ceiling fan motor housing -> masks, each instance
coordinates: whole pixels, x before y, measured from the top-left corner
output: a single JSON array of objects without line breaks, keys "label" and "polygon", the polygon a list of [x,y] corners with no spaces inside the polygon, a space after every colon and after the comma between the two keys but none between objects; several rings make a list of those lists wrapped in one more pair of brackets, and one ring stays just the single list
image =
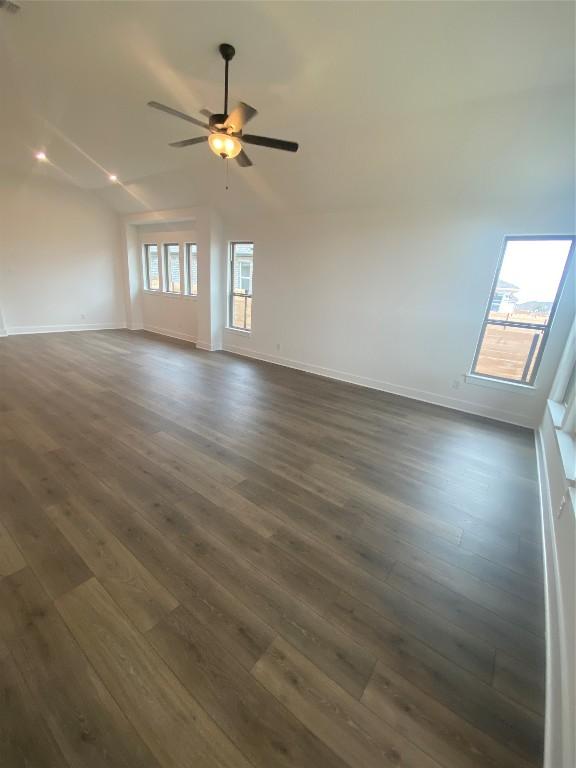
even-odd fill
[{"label": "ceiling fan motor housing", "polygon": [[211,131],[216,131],[227,132],[224,124],[228,115],[221,113],[215,113],[210,116],[209,121],[209,126]]}]

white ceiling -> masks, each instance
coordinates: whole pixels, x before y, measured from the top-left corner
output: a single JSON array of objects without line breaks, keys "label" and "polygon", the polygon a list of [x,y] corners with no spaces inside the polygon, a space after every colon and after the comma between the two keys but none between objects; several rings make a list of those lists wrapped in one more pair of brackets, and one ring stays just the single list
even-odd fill
[{"label": "white ceiling", "polygon": [[[201,129],[145,107],[151,98],[194,114],[203,106],[215,111],[222,106],[223,63],[217,52],[218,42],[232,42],[238,51],[231,67],[231,96],[254,105],[260,113],[250,125],[250,132],[296,140],[302,149],[295,155],[250,147],[254,168],[231,167],[228,203],[314,211],[377,205],[412,198],[432,200],[439,185],[454,201],[527,194],[557,194],[572,187],[574,127],[574,4],[567,2],[239,2],[23,2],[19,15],[0,14],[0,170],[61,176],[82,188],[94,189],[120,212],[222,201],[225,165],[204,146],[172,150],[167,142],[202,134]],[[55,165],[39,169],[32,153],[44,147]],[[110,187],[104,172],[116,172],[125,186]]]}]

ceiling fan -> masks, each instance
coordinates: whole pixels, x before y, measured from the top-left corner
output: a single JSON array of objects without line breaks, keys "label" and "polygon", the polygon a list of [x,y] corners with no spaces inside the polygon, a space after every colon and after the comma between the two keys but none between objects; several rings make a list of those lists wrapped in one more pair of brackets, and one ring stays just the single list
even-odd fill
[{"label": "ceiling fan", "polygon": [[201,136],[171,143],[172,147],[186,147],[207,142],[214,153],[225,160],[235,158],[240,166],[247,167],[253,164],[243,148],[244,143],[292,152],[297,152],[299,144],[295,142],[243,133],[244,126],[258,114],[256,109],[242,101],[228,114],[228,79],[229,63],[235,55],[235,48],[226,42],[219,46],[219,51],[225,62],[224,107],[223,113],[211,113],[207,110],[201,110],[201,114],[208,118],[208,123],[197,119],[180,111],[155,101],[148,102],[148,106],[175,116],[192,123],[208,131],[208,136]]}]

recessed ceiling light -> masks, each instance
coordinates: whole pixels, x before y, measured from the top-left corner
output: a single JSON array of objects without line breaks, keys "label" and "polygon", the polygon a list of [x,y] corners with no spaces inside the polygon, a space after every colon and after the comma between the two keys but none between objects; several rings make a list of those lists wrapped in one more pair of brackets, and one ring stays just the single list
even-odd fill
[{"label": "recessed ceiling light", "polygon": [[35,153],[35,157],[38,161],[42,162],[46,162],[48,158],[47,157],[44,151],[39,151]]},{"label": "recessed ceiling light", "polygon": [[115,183],[119,180],[118,179],[117,175],[113,174],[109,174],[109,178],[108,176],[110,182]]}]

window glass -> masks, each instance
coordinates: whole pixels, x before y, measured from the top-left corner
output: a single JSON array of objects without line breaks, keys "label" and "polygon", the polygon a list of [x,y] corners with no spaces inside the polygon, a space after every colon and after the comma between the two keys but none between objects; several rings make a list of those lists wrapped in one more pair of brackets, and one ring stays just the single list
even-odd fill
[{"label": "window glass", "polygon": [[230,272],[229,327],[250,331],[252,323],[253,262],[253,243],[232,243],[230,254]]},{"label": "window glass", "polygon": [[572,240],[508,240],[493,297],[489,319],[497,319],[531,323],[546,324],[556,296]]},{"label": "window glass", "polygon": [[573,248],[573,240],[569,238],[508,238],[492,292],[489,308],[484,323],[473,366],[473,373],[483,376],[530,384],[534,381],[546,341],[567,265],[568,258]]},{"label": "window glass", "polygon": [[158,249],[158,244],[144,244],[144,285],[147,290],[160,290],[159,260]]},{"label": "window glass", "polygon": [[172,293],[181,293],[180,249],[178,244],[164,244],[164,267],[165,291]]},{"label": "window glass", "polygon": [[186,294],[196,296],[198,293],[198,282],[197,259],[197,243],[186,243],[186,291],[185,289]]}]

